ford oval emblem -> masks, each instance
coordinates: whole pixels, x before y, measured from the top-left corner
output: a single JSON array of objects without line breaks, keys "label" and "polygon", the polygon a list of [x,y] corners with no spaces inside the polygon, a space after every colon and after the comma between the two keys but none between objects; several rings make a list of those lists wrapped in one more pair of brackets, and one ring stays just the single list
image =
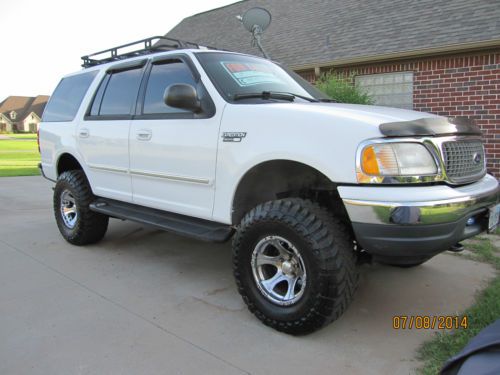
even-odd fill
[{"label": "ford oval emblem", "polygon": [[475,153],[473,156],[473,160],[475,164],[479,164],[482,160],[482,155],[479,153]]}]

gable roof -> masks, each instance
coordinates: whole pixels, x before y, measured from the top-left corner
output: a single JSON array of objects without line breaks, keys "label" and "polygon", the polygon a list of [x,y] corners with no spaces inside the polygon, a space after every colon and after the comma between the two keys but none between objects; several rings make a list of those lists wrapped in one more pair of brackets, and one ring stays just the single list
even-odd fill
[{"label": "gable roof", "polygon": [[24,117],[28,115],[29,108],[34,100],[34,97],[16,96],[10,96],[5,99],[0,108],[0,112],[2,113],[10,119],[10,114],[13,110],[17,113],[16,118],[11,121],[16,122],[21,121]]},{"label": "gable roof", "polygon": [[11,124],[12,124],[12,120],[7,116],[2,113],[0,113],[0,122],[7,122]]},{"label": "gable roof", "polygon": [[34,100],[30,108],[30,113],[33,112],[40,118],[41,118],[45,107],[49,99],[49,96],[45,95],[38,95]]},{"label": "gable roof", "polygon": [[369,59],[378,56],[415,53],[452,51],[491,45],[500,47],[500,7],[497,0],[380,0],[374,1],[352,0],[246,0],[189,17],[168,32],[166,36],[239,52],[261,55],[257,48],[251,46],[251,36],[236,17],[252,7],[258,6],[266,8],[272,15],[272,23],[262,36],[262,43],[273,59],[293,67],[339,63],[344,61]]},{"label": "gable roof", "polygon": [[7,97],[4,101],[0,103],[0,113],[4,114],[10,120],[10,115],[11,111],[15,111],[17,114],[16,119],[10,121],[14,122],[19,122],[24,120],[27,116],[33,112],[39,117],[41,118],[44,109],[50,96],[40,95],[36,97],[16,96],[11,96]]}]

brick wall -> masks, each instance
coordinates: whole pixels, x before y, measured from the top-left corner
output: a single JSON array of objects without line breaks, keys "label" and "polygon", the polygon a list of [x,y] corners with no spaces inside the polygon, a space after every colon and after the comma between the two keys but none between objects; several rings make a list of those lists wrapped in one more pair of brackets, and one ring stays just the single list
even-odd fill
[{"label": "brick wall", "polygon": [[[429,112],[445,116],[465,116],[475,119],[483,132],[488,163],[488,172],[500,179],[500,50],[486,52],[409,60],[397,62],[362,65],[335,69],[340,74],[370,74],[409,71],[414,71],[414,86],[413,101],[415,110]],[[315,79],[314,71],[297,72],[313,83]],[[322,72],[331,70],[322,68]]]}]

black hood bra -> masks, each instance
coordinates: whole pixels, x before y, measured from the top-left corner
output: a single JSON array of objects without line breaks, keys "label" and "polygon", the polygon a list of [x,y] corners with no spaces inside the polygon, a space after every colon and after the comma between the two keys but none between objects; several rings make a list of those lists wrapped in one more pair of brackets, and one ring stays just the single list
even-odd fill
[{"label": "black hood bra", "polygon": [[479,128],[472,119],[461,117],[457,117],[455,118],[424,118],[415,120],[395,122],[385,123],[380,125],[379,128],[382,134],[389,137],[424,136],[455,135],[472,135],[481,136],[482,134]]}]

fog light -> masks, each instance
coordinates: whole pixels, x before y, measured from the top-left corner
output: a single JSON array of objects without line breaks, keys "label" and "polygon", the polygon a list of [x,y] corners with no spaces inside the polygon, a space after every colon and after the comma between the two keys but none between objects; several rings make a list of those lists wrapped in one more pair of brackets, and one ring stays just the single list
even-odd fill
[{"label": "fog light", "polygon": [[472,217],[468,219],[466,223],[466,226],[471,226],[475,224],[476,222],[475,218],[473,217]]}]

